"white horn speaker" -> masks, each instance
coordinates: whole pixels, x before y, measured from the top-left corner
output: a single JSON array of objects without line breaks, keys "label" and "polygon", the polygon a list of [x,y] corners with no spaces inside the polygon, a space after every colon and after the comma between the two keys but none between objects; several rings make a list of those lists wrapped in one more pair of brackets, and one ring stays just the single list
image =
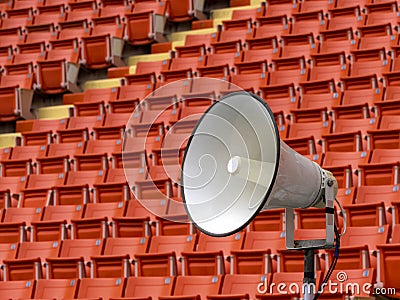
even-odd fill
[{"label": "white horn speaker", "polygon": [[336,181],[332,175],[307,158],[299,154],[280,140],[277,126],[272,111],[263,100],[255,95],[245,92],[240,92],[227,95],[215,103],[206,111],[197,124],[189,140],[183,161],[181,179],[182,196],[185,208],[191,220],[200,231],[212,236],[224,236],[232,234],[244,228],[260,211],[273,208],[294,208],[325,207],[324,186],[327,177],[337,187]]}]

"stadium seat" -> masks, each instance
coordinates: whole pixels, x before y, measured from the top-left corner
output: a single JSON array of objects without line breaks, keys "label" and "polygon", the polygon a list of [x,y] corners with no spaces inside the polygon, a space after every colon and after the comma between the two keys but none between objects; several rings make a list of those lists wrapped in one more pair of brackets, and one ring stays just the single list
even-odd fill
[{"label": "stadium seat", "polygon": [[72,224],[71,237],[75,239],[88,239],[105,238],[110,235],[109,228],[109,221],[114,217],[121,217],[124,212],[124,202],[113,202],[111,203],[90,203],[86,204],[82,217],[78,219],[72,219],[71,222]]},{"label": "stadium seat", "polygon": [[272,60],[272,70],[270,73],[269,85],[278,85],[294,83],[296,86],[300,82],[307,81],[308,71],[305,60],[304,56],[299,56],[297,57],[284,58],[276,59]]},{"label": "stadium seat", "polygon": [[293,2],[289,1],[284,1],[268,0],[268,5],[265,12],[265,16],[275,16],[286,15],[290,16],[294,10],[298,9],[298,7],[293,5]]},{"label": "stadium seat", "polygon": [[132,272],[130,264],[130,259],[132,259],[136,253],[144,253],[148,251],[149,239],[145,237],[135,238],[107,238],[105,242],[104,249],[101,256],[92,256],[91,259],[93,263],[93,276],[96,278],[124,277],[131,276]]},{"label": "stadium seat", "polygon": [[377,48],[375,49],[359,50],[355,50],[351,52],[351,65],[350,76],[358,76],[367,75],[371,74],[371,70],[373,67],[374,72],[378,77],[382,77],[382,73],[383,74],[391,70],[391,60],[389,56],[387,58],[385,48]]},{"label": "stadium seat", "polygon": [[[398,265],[399,257],[399,244],[389,244],[385,245],[377,245],[378,251],[378,257],[379,261],[378,270],[378,275],[383,283],[383,286],[388,288],[391,287],[395,287],[398,279],[398,275],[395,271]],[[397,290],[396,292],[395,297],[399,295]]]},{"label": "stadium seat", "polygon": [[127,298],[132,297],[138,299],[148,299],[150,298],[155,299],[161,296],[168,296],[172,295],[175,282],[175,277],[129,277],[126,282],[124,297]]},{"label": "stadium seat", "polygon": [[6,279],[11,281],[20,280],[30,280],[42,278],[42,267],[41,262],[45,260],[46,257],[53,256],[57,256],[59,252],[59,242],[54,242],[37,242],[33,243],[29,242],[24,242],[20,244],[16,259],[3,260],[6,269],[5,275]]},{"label": "stadium seat", "polygon": [[17,297],[22,299],[23,298],[27,298],[27,299],[31,298],[35,287],[35,281],[33,280],[31,281],[14,281],[0,282],[0,291],[2,296],[6,299],[10,298],[11,299]]},{"label": "stadium seat", "polygon": [[[347,235],[343,238],[341,248],[341,256],[338,261],[338,268],[357,269],[372,267],[376,268],[377,264],[374,253],[377,249],[377,245],[387,243],[389,236],[389,225],[383,225],[385,226],[373,227],[369,226],[359,227],[348,227]],[[328,249],[329,260],[333,260],[333,252]]]},{"label": "stadium seat", "polygon": [[71,168],[70,163],[70,157],[72,158],[73,155],[83,154],[84,150],[85,144],[81,142],[76,143],[51,144],[47,146],[47,150],[46,157],[41,157],[37,158],[37,173],[41,174],[58,173],[68,172]]},{"label": "stadium seat", "polygon": [[270,16],[258,17],[256,23],[257,25],[254,37],[256,39],[260,39],[270,37],[275,35],[280,36],[280,35],[289,34],[291,29],[291,24],[288,19],[287,15],[283,14],[284,15]]},{"label": "stadium seat", "polygon": [[8,160],[1,161],[1,174],[3,177],[14,176],[24,176],[29,174],[34,173],[33,162],[32,157],[38,158],[45,156],[47,148],[43,145],[37,145],[33,146],[17,146],[12,149],[12,152]]},{"label": "stadium seat", "polygon": [[324,12],[318,9],[317,10],[302,12],[297,12],[292,14],[293,21],[293,25],[291,30],[291,34],[303,34],[310,33],[317,35],[319,31],[325,29],[326,25],[326,21],[324,17]]},{"label": "stadium seat", "polygon": [[350,66],[346,59],[345,52],[341,52],[327,53],[311,54],[311,64],[309,81],[318,80],[318,81],[323,80],[333,79],[337,82],[340,81],[340,78],[348,76]]},{"label": "stadium seat", "polygon": [[124,287],[124,280],[120,278],[81,278],[76,296],[76,299],[91,299],[95,298],[108,299],[122,296],[123,291]]},{"label": "stadium seat", "polygon": [[34,293],[32,297],[36,299],[57,298],[73,298],[76,292],[78,285],[78,280],[74,279],[40,279],[36,281],[36,285]]},{"label": "stadium seat", "polygon": [[86,273],[89,275],[85,269],[85,263],[89,261],[91,256],[100,255],[103,247],[103,240],[99,239],[79,239],[75,240],[65,240],[61,241],[60,251],[58,257],[46,257],[47,267],[46,274],[48,279],[71,279],[87,277]]},{"label": "stadium seat", "polygon": [[365,5],[366,15],[366,20],[365,25],[376,25],[389,22],[394,25],[397,24],[398,14],[397,16],[398,7],[397,3],[389,1],[385,3],[379,3],[369,4]]},{"label": "stadium seat", "polygon": [[225,275],[223,284],[220,295],[207,295],[207,300],[228,299],[236,300],[243,299],[255,299],[255,295],[257,294],[257,288],[260,283],[270,282],[271,276],[267,275],[247,274],[236,274],[232,275],[230,274]]},{"label": "stadium seat", "polygon": [[361,7],[356,4],[350,6],[344,7],[337,7],[334,9],[330,9],[328,13],[328,17],[327,30],[338,30],[350,27],[355,28],[363,25],[365,20],[365,16],[361,12]]},{"label": "stadium seat", "polygon": [[231,273],[238,274],[258,274],[271,273],[280,270],[278,251],[285,248],[285,233],[282,231],[251,231],[246,233],[246,235],[242,250],[231,250],[232,257],[231,266]]},{"label": "stadium seat", "polygon": [[182,253],[194,251],[197,239],[197,235],[191,235],[187,236],[181,235],[175,236],[156,236],[152,237],[148,251],[148,253],[135,253],[135,267],[137,271],[136,276],[173,276],[182,274],[182,267],[180,262],[182,259]]},{"label": "stadium seat", "polygon": [[197,248],[195,252],[183,252],[182,254],[184,261],[184,275],[212,275],[228,273],[230,268],[228,263],[224,263],[225,257],[229,255],[231,250],[241,250],[244,239],[244,233],[237,233],[237,234],[222,238],[218,238],[210,237],[204,234],[200,234],[199,239],[197,244]]},{"label": "stadium seat", "polygon": [[219,294],[222,287],[222,275],[216,275],[212,276],[210,275],[205,275],[201,276],[178,276],[176,279],[173,296],[160,296],[158,300],[165,300],[182,299],[182,296],[185,296],[185,299],[191,300],[206,299],[207,295]]},{"label": "stadium seat", "polygon": [[57,205],[53,206],[47,206],[43,208],[42,217],[40,221],[31,221],[32,228],[31,235],[31,240],[36,241],[52,241],[63,240],[71,236],[68,231],[68,225],[70,225],[72,219],[80,218],[82,216],[83,208],[81,205]]},{"label": "stadium seat", "polygon": [[350,51],[357,49],[357,41],[354,35],[352,28],[347,26],[346,28],[334,30],[326,30],[320,31],[320,43],[321,43],[319,51],[321,53],[328,53],[332,52],[345,51],[345,53],[350,53]]},{"label": "stadium seat", "polygon": [[58,120],[33,120],[31,130],[29,131],[22,132],[22,145],[26,146],[33,145],[39,145],[50,144],[52,141],[52,134],[56,132],[56,130],[61,130],[66,128],[69,119],[60,119]]},{"label": "stadium seat", "polygon": [[393,45],[398,45],[398,37],[392,32],[392,28],[390,23],[384,22],[386,23],[381,23],[377,25],[367,25],[359,27],[358,30],[360,37],[358,44],[358,49],[371,49],[381,47],[383,46],[388,49]]},{"label": "stadium seat", "polygon": [[28,176],[25,188],[21,192],[21,196],[18,203],[18,207],[40,207],[52,204],[52,187],[63,183],[65,178],[63,173],[55,174],[57,173],[52,173],[48,174],[32,174]]},{"label": "stadium seat", "polygon": [[398,195],[398,186],[394,185],[376,186],[358,186],[355,198],[355,204],[344,206],[347,212],[347,220],[349,226],[380,226],[391,222],[392,215],[387,212],[385,214],[386,209],[392,206],[391,202],[397,201]]}]

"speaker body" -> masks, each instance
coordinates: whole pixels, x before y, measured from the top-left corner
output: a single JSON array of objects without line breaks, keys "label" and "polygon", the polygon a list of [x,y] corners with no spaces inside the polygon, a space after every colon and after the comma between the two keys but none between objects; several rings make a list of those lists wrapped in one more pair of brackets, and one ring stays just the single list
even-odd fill
[{"label": "speaker body", "polygon": [[296,152],[280,140],[277,126],[272,111],[262,99],[255,95],[245,92],[228,94],[215,103],[206,111],[197,124],[189,140],[183,161],[181,179],[182,196],[185,208],[191,220],[200,231],[212,236],[226,236],[241,230],[262,210],[277,208],[305,208],[313,206],[322,207],[322,169],[312,161]]}]

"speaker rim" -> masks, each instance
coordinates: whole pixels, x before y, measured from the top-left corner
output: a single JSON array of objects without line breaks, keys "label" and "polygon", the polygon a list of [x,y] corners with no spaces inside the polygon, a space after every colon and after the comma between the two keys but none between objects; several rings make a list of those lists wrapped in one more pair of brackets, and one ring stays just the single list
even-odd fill
[{"label": "speaker rim", "polygon": [[[181,175],[180,185],[183,205],[191,223],[201,232],[213,237],[223,237],[227,236],[232,235],[241,231],[247,227],[261,211],[264,207],[267,202],[270,195],[275,184],[278,173],[280,160],[280,148],[281,140],[279,135],[278,126],[275,119],[274,115],[271,109],[263,99],[257,95],[253,93],[244,91],[237,91],[225,95],[218,100],[214,103],[205,111],[196,124],[188,140],[184,154],[182,162]],[[224,233],[218,234],[212,233],[202,228],[193,220],[191,215],[187,207],[186,197],[185,196],[183,179],[184,177],[183,171],[188,149],[189,149],[193,137],[198,127],[205,117],[213,107],[226,98],[230,97],[240,95],[250,96],[262,104],[268,113],[272,120],[274,127],[276,141],[275,145],[276,145],[275,169],[271,180],[271,184],[266,191],[265,195],[261,203],[250,218],[244,223],[236,229],[232,231]]]}]

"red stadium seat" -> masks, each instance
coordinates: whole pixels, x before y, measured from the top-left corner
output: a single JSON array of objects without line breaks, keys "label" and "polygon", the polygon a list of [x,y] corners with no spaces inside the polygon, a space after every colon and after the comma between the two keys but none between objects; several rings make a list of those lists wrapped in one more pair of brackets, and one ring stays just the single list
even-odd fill
[{"label": "red stadium seat", "polygon": [[95,298],[108,299],[122,296],[124,285],[124,280],[120,278],[82,278],[80,282],[76,296],[78,299],[82,298],[91,299]]},{"label": "red stadium seat", "polygon": [[225,266],[224,261],[224,256],[229,255],[230,250],[241,250],[244,239],[244,233],[237,233],[237,234],[222,238],[216,238],[207,236],[204,234],[200,234],[196,252],[186,252],[182,253],[184,260],[184,274],[189,275],[211,275],[228,273],[229,265]]},{"label": "red stadium seat", "polygon": [[36,299],[57,298],[73,298],[76,292],[78,285],[78,280],[72,279],[39,279],[36,283],[35,291],[32,297]]},{"label": "red stadium seat", "polygon": [[0,282],[0,291],[2,296],[6,299],[11,299],[17,297],[22,299],[23,298],[27,298],[27,299],[31,298],[35,287],[35,283],[32,279],[32,281],[18,281]]},{"label": "red stadium seat", "polygon": [[47,267],[46,274],[48,274],[48,278],[53,279],[70,279],[86,277],[86,272],[84,264],[89,261],[91,256],[100,255],[103,247],[103,241],[95,239],[79,239],[75,240],[63,240],[61,243],[61,249],[58,257],[46,257]]},{"label": "red stadium seat", "polygon": [[175,282],[175,277],[128,277],[126,284],[124,298],[132,297],[138,299],[148,299],[150,296],[153,300],[161,296],[168,296],[172,295]]},{"label": "red stadium seat", "polygon": [[182,296],[185,296],[185,299],[191,300],[206,299],[206,295],[219,294],[222,286],[222,276],[177,276],[173,296],[160,296],[158,300],[165,300],[182,299]]}]

